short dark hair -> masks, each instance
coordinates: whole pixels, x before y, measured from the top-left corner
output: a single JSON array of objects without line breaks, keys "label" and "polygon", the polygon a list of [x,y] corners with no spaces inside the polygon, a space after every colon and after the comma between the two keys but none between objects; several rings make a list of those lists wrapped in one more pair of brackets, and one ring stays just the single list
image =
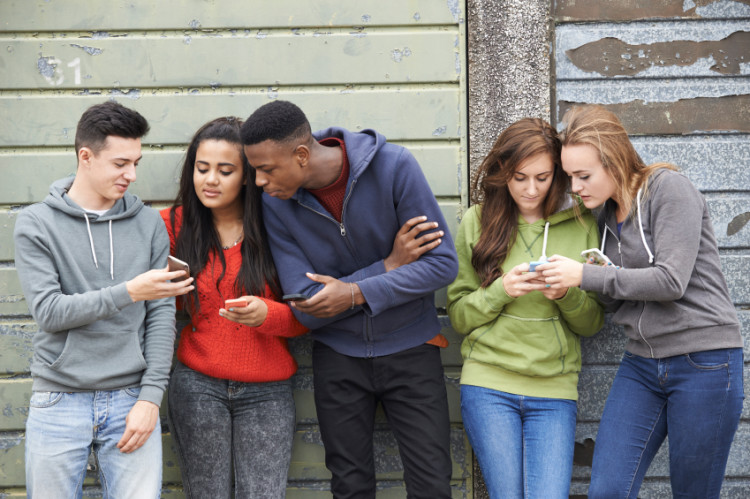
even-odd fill
[{"label": "short dark hair", "polygon": [[104,147],[107,137],[112,136],[134,139],[143,137],[149,130],[148,122],[141,114],[114,101],[109,101],[89,107],[82,115],[77,126],[75,140],[75,147],[76,153],[83,147],[89,147],[96,155]]},{"label": "short dark hair", "polygon": [[243,145],[253,145],[268,140],[283,142],[308,138],[311,136],[311,127],[303,111],[296,105],[288,101],[276,100],[262,106],[250,115],[241,128],[241,139]]}]

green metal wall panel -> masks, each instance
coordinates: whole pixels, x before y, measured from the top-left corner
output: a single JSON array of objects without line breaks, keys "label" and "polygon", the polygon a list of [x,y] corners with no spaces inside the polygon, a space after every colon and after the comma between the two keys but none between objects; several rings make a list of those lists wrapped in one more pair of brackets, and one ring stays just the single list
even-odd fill
[{"label": "green metal wall panel", "polygon": [[[0,116],[0,230],[0,491],[0,497],[24,497],[23,432],[31,384],[28,369],[36,324],[31,319],[14,269],[12,236],[17,210],[46,196],[50,182],[75,172],[74,134],[79,116],[89,106],[112,98],[141,112],[151,123],[151,133],[144,138],[143,158],[132,191],[157,208],[168,205],[176,193],[177,177],[187,141],[201,124],[222,114],[244,117],[271,99],[292,100],[304,109],[314,129],[336,125],[355,130],[373,128],[410,150],[419,161],[447,219],[450,231],[455,232],[467,192],[465,29],[463,3],[455,0],[359,0],[353,3],[330,0],[229,0],[220,2],[200,0],[114,0],[108,3],[91,0],[0,0]],[[294,379],[298,424],[288,491],[293,498],[330,497],[312,394],[311,339],[304,337],[289,342],[301,368]],[[442,317],[451,346],[443,351],[452,428],[453,496],[465,498],[472,495],[471,451],[461,425],[457,388],[461,362],[460,339]],[[379,498],[406,497],[396,445],[381,411],[377,418],[376,455]],[[165,497],[182,498],[178,460],[162,407]],[[86,479],[87,496],[99,496],[93,474]],[[445,291],[436,295],[437,307],[445,307]]]}]

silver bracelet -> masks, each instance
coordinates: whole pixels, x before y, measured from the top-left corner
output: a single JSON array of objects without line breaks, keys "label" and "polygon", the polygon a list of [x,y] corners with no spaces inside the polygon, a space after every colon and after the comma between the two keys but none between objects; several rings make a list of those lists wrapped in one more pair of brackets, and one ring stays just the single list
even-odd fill
[{"label": "silver bracelet", "polygon": [[354,287],[353,283],[349,283],[351,294],[351,305],[350,310],[351,310],[355,308],[355,298]]}]

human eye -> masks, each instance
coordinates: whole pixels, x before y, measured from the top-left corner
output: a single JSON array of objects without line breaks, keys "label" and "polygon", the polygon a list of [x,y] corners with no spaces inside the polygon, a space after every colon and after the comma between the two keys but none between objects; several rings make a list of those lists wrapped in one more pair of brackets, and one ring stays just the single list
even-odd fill
[{"label": "human eye", "polygon": [[221,175],[225,176],[229,176],[233,174],[235,172],[232,170],[222,170],[220,171]]},{"label": "human eye", "polygon": [[195,167],[196,171],[200,173],[200,174],[204,174],[209,170],[206,168],[200,168],[200,167],[196,165]]}]

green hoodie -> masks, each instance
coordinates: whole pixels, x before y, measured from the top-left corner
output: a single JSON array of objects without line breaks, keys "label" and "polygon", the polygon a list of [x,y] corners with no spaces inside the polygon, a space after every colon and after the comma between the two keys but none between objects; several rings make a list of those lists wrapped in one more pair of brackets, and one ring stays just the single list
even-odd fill
[{"label": "green hoodie", "polygon": [[[571,287],[560,300],[549,300],[538,290],[514,299],[506,293],[500,278],[485,288],[480,288],[480,280],[471,263],[472,251],[480,236],[480,206],[474,206],[468,210],[461,223],[456,241],[459,264],[459,276],[448,288],[448,313],[455,331],[468,336],[463,341],[461,350],[464,361],[460,383],[521,395],[577,400],[577,385],[581,362],[579,335],[590,336],[599,331],[604,321],[604,312],[594,293]],[[521,263],[557,254],[583,262],[581,251],[599,246],[599,236],[595,220],[586,208],[579,204],[583,219],[576,218],[574,207],[563,209],[550,217],[530,224],[519,216],[517,238],[501,267],[507,271]],[[549,222],[546,248],[543,247],[545,226]]]}]

